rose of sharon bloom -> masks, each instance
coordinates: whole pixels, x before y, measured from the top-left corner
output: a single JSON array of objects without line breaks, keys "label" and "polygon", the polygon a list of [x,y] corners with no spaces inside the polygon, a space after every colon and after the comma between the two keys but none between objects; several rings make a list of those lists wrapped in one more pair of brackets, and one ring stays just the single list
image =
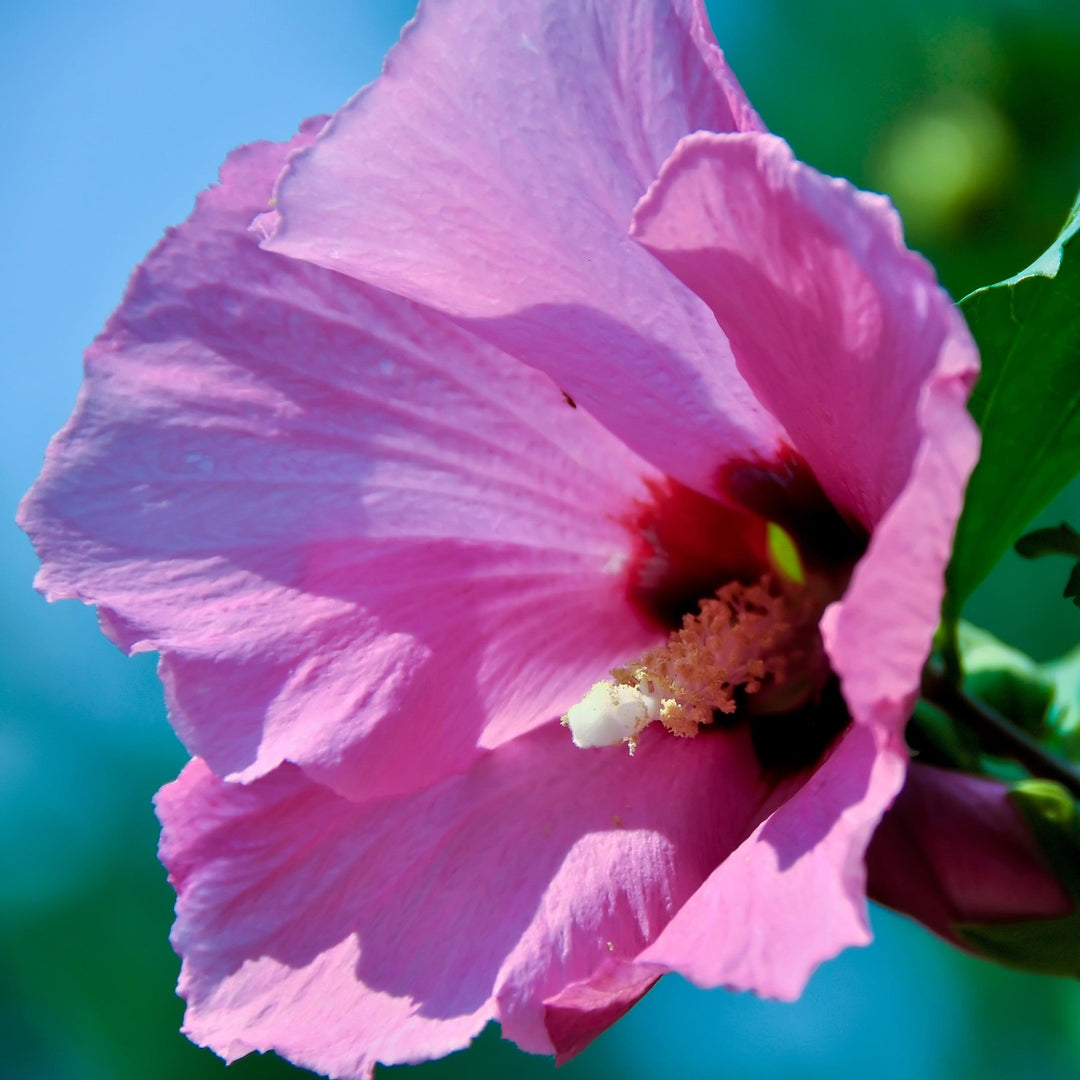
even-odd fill
[{"label": "rose of sharon bloom", "polygon": [[127,651],[158,650],[171,720],[195,759],[159,796],[163,857],[175,886],[187,1034],[229,1059],[266,1048],[332,1076],[366,1077],[375,1063],[418,1062],[464,1046],[493,1018],[522,1049],[569,1057],[616,1019],[665,972],[790,1000],[821,961],[868,939],[864,849],[905,778],[903,732],[938,615],[944,568],[978,438],[963,406],[978,364],[969,333],[925,261],[906,250],[891,205],[803,166],[761,123],[726,66],[697,1],[431,0],[406,31],[377,83],[285,145],[256,144],[234,152],[191,216],[149,255],[86,361],[86,385],[20,515],[44,560],[38,583],[47,595],[97,603],[104,631]]}]

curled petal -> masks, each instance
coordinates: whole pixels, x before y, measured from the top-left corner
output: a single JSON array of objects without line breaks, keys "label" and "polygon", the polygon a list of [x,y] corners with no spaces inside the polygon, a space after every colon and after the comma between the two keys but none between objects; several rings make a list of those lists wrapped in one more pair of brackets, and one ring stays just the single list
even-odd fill
[{"label": "curled petal", "polygon": [[700,986],[754,991],[763,996],[789,1000],[798,997],[816,966],[846,947],[871,941],[866,909],[863,855],[874,827],[903,780],[904,756],[893,747],[880,745],[880,734],[854,724],[810,777],[775,788],[760,824],[716,870],[640,957],[640,962],[679,972]]},{"label": "curled petal", "polygon": [[[711,306],[747,382],[780,421],[836,508],[873,535],[843,597],[829,608],[822,623],[825,645],[855,725],[809,785],[777,812],[778,823],[835,804],[846,805],[818,859],[801,870],[824,887],[827,914],[810,925],[828,924],[832,950],[867,939],[862,858],[873,828],[901,786],[906,757],[901,738],[938,619],[944,575],[965,484],[977,455],[978,435],[964,405],[977,369],[977,354],[966,328],[925,262],[904,248],[898,219],[886,200],[859,192],[796,161],[783,141],[762,133],[715,135],[701,133],[683,140],[634,214],[633,235]],[[717,870],[711,899],[704,888],[645,956],[692,964],[696,982],[756,987],[781,998],[797,995],[813,961],[801,916],[803,888],[796,859],[786,887],[757,891],[755,873],[776,874],[784,856],[758,843],[743,863],[735,856]],[[798,965],[779,968],[785,979],[770,979],[768,959],[775,948],[805,956],[801,978],[786,978]],[[775,904],[764,917],[756,906],[728,907],[741,894]],[[718,922],[729,929],[711,943],[698,928]],[[789,938],[773,929],[786,915]],[[816,879],[818,867],[829,867],[830,880]]]},{"label": "curled petal", "polygon": [[592,1026],[567,1019],[566,1011],[589,1012],[586,996],[627,1003],[658,971],[629,970],[635,958],[750,829],[770,791],[755,770],[749,740],[736,732],[693,741],[646,734],[638,754],[575,750],[559,725],[549,725],[489,752],[467,771],[419,793],[353,804],[288,765],[247,786],[222,782],[197,760],[157,797],[164,828],[161,853],[179,897],[173,943],[185,959],[179,988],[188,1001],[185,1031],[229,1058],[272,1047],[300,1064],[339,1076],[364,1076],[376,1060],[391,1064],[440,1055],[465,1045],[490,1017],[501,1021],[504,1034],[529,1051],[570,1053],[580,1046],[583,1030],[614,1019],[617,1007],[592,1017]]},{"label": "curled petal", "polygon": [[[845,181],[828,178],[796,160],[784,140],[762,133],[719,135],[699,133],[683,139],[634,213],[633,235],[709,305],[730,342],[740,371],[759,399],[781,423],[836,508],[871,531],[906,485],[923,435],[918,415],[924,385],[946,362],[956,367],[961,353],[971,379],[978,359],[969,335],[928,263],[904,247],[899,219],[886,199],[858,191]],[[958,425],[966,435],[972,423]]]},{"label": "curled petal", "polygon": [[544,1017],[545,1027],[552,1044],[557,1064],[562,1064],[584,1049],[599,1035],[619,1019],[643,997],[659,978],[659,974],[642,964],[609,961],[604,963],[587,979],[569,985],[544,1003]]}]

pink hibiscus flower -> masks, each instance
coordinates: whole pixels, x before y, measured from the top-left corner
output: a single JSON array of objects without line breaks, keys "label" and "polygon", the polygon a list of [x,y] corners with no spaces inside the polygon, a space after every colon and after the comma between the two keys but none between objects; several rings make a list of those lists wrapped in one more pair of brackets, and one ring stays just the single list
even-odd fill
[{"label": "pink hibiscus flower", "polygon": [[[978,363],[967,329],[925,262],[906,250],[889,202],[813,172],[763,127],[717,50],[699,1],[429,0],[375,83],[328,121],[310,121],[289,145],[256,144],[235,152],[191,216],[149,255],[87,359],[82,397],[20,514],[42,557],[41,589],[99,605],[103,629],[127,651],[158,650],[172,722],[195,759],[159,796],[163,857],[175,886],[187,1034],[228,1058],[267,1048],[333,1076],[367,1076],[375,1062],[413,1062],[461,1048],[492,1018],[523,1049],[569,1057],[623,1013],[664,971],[789,1000],[838,949],[868,941],[864,855],[872,831],[904,782],[903,732],[938,615],[944,568],[978,438],[963,406]],[[774,558],[776,536],[793,539],[800,562]]]}]

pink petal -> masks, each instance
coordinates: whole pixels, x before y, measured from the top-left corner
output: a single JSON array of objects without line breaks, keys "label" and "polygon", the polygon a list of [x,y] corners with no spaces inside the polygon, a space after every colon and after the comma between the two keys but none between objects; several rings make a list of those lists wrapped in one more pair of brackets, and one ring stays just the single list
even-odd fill
[{"label": "pink petal", "polygon": [[917,408],[917,423],[921,440],[904,490],[879,523],[841,601],[830,606],[822,621],[822,633],[833,670],[840,676],[843,693],[854,718],[885,726],[898,740],[918,694],[922,669],[930,650],[944,592],[944,574],[962,504],[965,485],[978,456],[979,434],[965,406],[978,369],[977,353],[958,310],[950,309],[950,332],[923,388]]},{"label": "pink petal", "polygon": [[[230,1059],[252,1050],[274,1048],[296,1062],[336,1076],[365,1076],[374,1064],[422,1060],[464,1046],[490,1017],[501,1020],[504,1034],[529,1051],[552,1052],[551,1009],[582,1006],[582,982],[627,1003],[657,971],[631,971],[632,961],[748,830],[769,789],[759,777],[745,730],[682,741],[649,731],[635,758],[618,751],[578,751],[558,725],[549,725],[491,751],[468,770],[420,793],[353,804],[287,766],[249,785],[227,784],[197,760],[157,797],[164,830],[161,853],[179,897],[173,943],[185,959],[179,989],[188,1001],[185,1031]],[[572,1041],[555,1021],[555,1042],[564,1052]]]},{"label": "pink petal", "polygon": [[625,572],[641,544],[630,522],[660,487],[662,479],[565,398],[549,378],[505,356],[430,310],[331,272],[262,251],[247,230],[292,147],[312,141],[317,122],[289,145],[256,144],[230,156],[219,186],[203,194],[191,219],[169,235],[134,275],[122,305],[88,353],[86,382],[74,417],[50,448],[44,473],[20,512],[44,562],[38,584],[52,598],[73,596],[102,606],[102,623],[118,643],[131,650],[159,649],[172,718],[187,746],[221,775],[249,780],[290,759],[344,791],[390,792],[426,783],[468,763],[480,745],[494,745],[560,713],[609,668],[654,641],[656,632],[630,601]]},{"label": "pink petal", "polygon": [[[751,987],[781,999],[797,996],[814,965],[846,945],[867,942],[862,857],[874,827],[901,785],[905,758],[901,737],[938,618],[945,570],[964,487],[977,453],[977,433],[964,405],[977,368],[977,355],[965,326],[925,263],[903,247],[898,221],[886,202],[825,178],[794,160],[786,144],[770,135],[695,135],[683,140],[635,214],[633,234],[711,305],[749,384],[782,423],[835,506],[874,533],[842,600],[830,608],[821,628],[855,725],[814,777],[720,868],[642,958],[678,968],[700,984]],[[826,830],[813,826],[818,814],[831,826]]]},{"label": "pink petal", "polygon": [[870,897],[915,918],[946,939],[962,945],[952,929],[958,924],[1014,921],[1065,916],[1072,908],[1071,899],[1049,869],[1023,816],[1008,797],[1008,788],[999,783],[913,762],[903,790],[875,834],[868,853]]},{"label": "pink petal", "polygon": [[752,990],[765,997],[792,1000],[800,994],[813,970],[847,946],[867,944],[871,937],[866,914],[864,852],[874,827],[903,780],[904,756],[881,742],[880,737],[864,726],[853,725],[808,780],[799,786],[787,785],[774,792],[770,804],[776,807],[714,872],[638,960],[680,973],[700,986]]},{"label": "pink petal", "polygon": [[[872,530],[906,485],[924,433],[917,415],[924,385],[954,351],[953,363],[974,372],[977,357],[970,337],[927,263],[904,247],[899,220],[888,201],[824,176],[795,160],[785,142],[768,134],[698,135],[683,140],[634,214],[633,235],[711,306],[730,342],[740,371],[761,401],[783,426],[832,502],[841,512]],[[970,442],[971,425],[958,416],[957,441]]]},{"label": "pink petal", "polygon": [[624,962],[608,961],[603,963],[590,978],[571,984],[544,1003],[545,1026],[555,1052],[556,1064],[561,1065],[583,1050],[599,1035],[629,1011],[658,980],[659,975],[644,965]]},{"label": "pink petal", "polygon": [[626,237],[631,212],[680,138],[697,129],[756,130],[761,126],[716,47],[700,0],[526,0],[493,6],[489,0],[426,3],[387,60],[383,76],[338,112],[311,151],[295,159],[279,185],[280,219],[267,247],[350,275],[431,305],[457,318],[493,344],[547,373],[623,441],[671,477],[712,495],[719,466],[735,460],[774,460],[782,431],[751,394],[734,366],[727,342],[703,305]]}]

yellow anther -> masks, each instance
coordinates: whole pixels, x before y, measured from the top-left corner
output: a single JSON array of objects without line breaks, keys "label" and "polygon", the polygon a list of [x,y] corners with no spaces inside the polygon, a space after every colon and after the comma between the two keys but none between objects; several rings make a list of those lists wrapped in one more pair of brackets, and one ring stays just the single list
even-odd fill
[{"label": "yellow anther", "polygon": [[817,613],[807,591],[768,575],[754,584],[729,583],[699,604],[699,613],[687,615],[665,645],[650,650],[634,661],[611,672],[613,681],[598,682],[563,718],[579,748],[625,744],[633,755],[644,727],[658,720],[671,734],[691,738],[718,715],[736,713],[741,695],[752,695],[794,677],[797,683],[816,656],[815,635],[807,649],[807,631],[815,626]]},{"label": "yellow anther", "polygon": [[756,694],[766,684],[784,681],[791,637],[805,625],[810,612],[803,590],[792,592],[768,576],[749,587],[735,581],[721,588],[714,597],[701,601],[699,613],[685,616],[681,628],[673,633],[666,645],[650,650],[637,660],[612,672],[616,684],[635,688],[652,698],[661,698],[657,718],[673,735],[694,736],[702,725],[712,723],[715,713],[731,714],[737,710],[737,693]]}]

